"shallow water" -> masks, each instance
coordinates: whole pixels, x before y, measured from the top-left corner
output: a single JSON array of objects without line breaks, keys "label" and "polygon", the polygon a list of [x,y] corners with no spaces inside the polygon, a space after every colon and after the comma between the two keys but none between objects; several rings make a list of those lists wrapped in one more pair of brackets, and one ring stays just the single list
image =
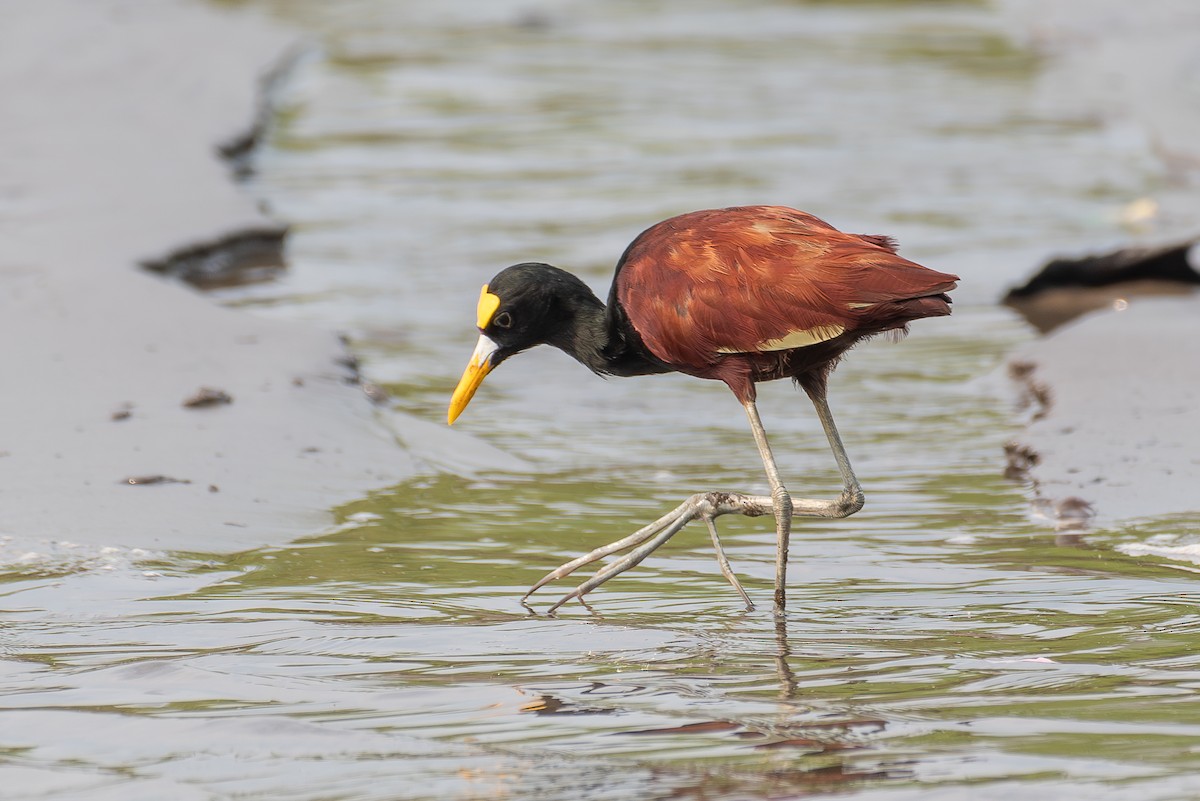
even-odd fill
[{"label": "shallow water", "polygon": [[[627,533],[701,488],[764,491],[765,481],[741,411],[723,386],[679,376],[600,381],[548,348],[516,358],[492,375],[457,427],[528,462],[521,472],[437,471],[337,510],[338,526],[302,541],[233,555],[207,553],[202,531],[190,553],[94,552],[62,542],[52,554],[0,553],[7,615],[0,636],[5,741],[0,774],[25,799],[780,798],[837,796],[870,799],[1006,798],[1018,792],[1103,799],[1188,799],[1200,793],[1200,668],[1196,570],[1134,545],[1185,546],[1200,536],[1198,519],[1152,520],[1077,536],[1059,535],[1031,514],[1025,488],[1002,477],[1004,444],[1019,424],[1002,378],[1004,353],[1033,334],[992,301],[1054,248],[1118,239],[1121,207],[1164,186],[1143,140],[1122,126],[1031,111],[1040,61],[1011,43],[987,6],[968,3],[622,2],[592,4],[262,1],[262,8],[318,36],[325,48],[303,61],[280,92],[280,113],[247,188],[293,224],[290,272],[273,283],[216,293],[225,303],[347,330],[369,377],[387,387],[399,408],[436,423],[473,344],[477,287],[507,263],[536,258],[577,270],[602,295],[622,247],[648,223],[691,208],[772,201],[806,208],[845,228],[898,236],[908,257],[963,276],[952,319],[919,323],[903,343],[873,342],[856,349],[834,376],[830,400],[869,501],[850,521],[797,521],[792,541],[791,608],[782,620],[769,610],[774,536],[763,520],[721,518],[723,542],[759,609],[746,612],[717,570],[703,529],[690,528],[640,566],[551,618],[520,606],[523,590],[556,564]],[[837,470],[804,395],[780,382],[760,388],[760,408],[793,493],[821,498],[837,490]]]}]

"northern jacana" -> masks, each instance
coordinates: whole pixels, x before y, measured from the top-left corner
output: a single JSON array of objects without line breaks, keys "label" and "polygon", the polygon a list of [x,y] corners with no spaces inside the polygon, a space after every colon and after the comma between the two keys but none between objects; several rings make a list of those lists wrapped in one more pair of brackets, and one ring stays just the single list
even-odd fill
[{"label": "northern jacana", "polygon": [[[636,565],[694,518],[706,522],[721,570],[749,607],[753,605],[730,568],[713,523],[721,514],[775,515],[777,536],[775,604],[785,607],[788,544],[793,514],[840,519],[861,510],[864,498],[825,400],[828,376],[844,353],[860,340],[885,331],[904,330],[913,319],[948,315],[957,276],[934,271],[898,256],[889,237],[848,234],[807,213],[781,206],[749,206],[691,212],[657,223],[635,238],[618,262],[607,306],[576,276],[544,263],[523,263],[508,267],[483,286],[477,308],[478,343],[451,400],[447,420],[453,424],[489,373],[509,357],[538,344],[560,348],[597,374],[632,376],[675,371],[724,382],[744,406],[771,488],[771,497],[722,492],[698,493],[643,529],[560,566],[535,584],[525,596],[589,563],[630,547],[634,550],[607,565],[551,607],[550,611]],[[836,500],[792,499],[783,485],[755,404],[757,382],[791,377],[811,399],[840,469],[844,489]]]}]

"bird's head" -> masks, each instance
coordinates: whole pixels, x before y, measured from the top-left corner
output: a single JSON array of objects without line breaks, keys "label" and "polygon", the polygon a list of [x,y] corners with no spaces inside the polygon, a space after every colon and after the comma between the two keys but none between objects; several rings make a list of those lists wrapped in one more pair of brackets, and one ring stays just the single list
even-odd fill
[{"label": "bird's head", "polygon": [[511,356],[536,345],[553,342],[564,327],[570,324],[573,300],[582,290],[591,297],[591,292],[579,279],[560,269],[541,263],[523,263],[506,268],[482,287],[477,309],[477,325],[480,335],[474,351],[452,397],[448,412],[448,422],[452,424],[466,407],[486,376],[502,362]]}]

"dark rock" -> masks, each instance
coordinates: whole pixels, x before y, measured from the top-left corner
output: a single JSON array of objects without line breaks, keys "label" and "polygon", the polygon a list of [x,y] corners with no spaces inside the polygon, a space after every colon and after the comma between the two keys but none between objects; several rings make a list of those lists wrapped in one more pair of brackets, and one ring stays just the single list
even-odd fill
[{"label": "dark rock", "polygon": [[1041,332],[1045,333],[1088,312],[1107,307],[1123,308],[1130,296],[1177,295],[1192,293],[1200,284],[1200,271],[1196,268],[1200,257],[1200,239],[1152,248],[1130,247],[1107,253],[1071,258],[1057,258],[1050,261],[1024,285],[1011,289],[1002,300],[1004,304],[1016,310]]}]

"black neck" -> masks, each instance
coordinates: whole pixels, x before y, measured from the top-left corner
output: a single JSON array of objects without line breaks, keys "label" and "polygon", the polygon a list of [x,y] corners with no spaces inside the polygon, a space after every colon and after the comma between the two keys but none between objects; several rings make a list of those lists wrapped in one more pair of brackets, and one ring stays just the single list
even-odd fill
[{"label": "black neck", "polygon": [[569,310],[563,319],[561,326],[547,339],[547,343],[562,350],[595,372],[600,373],[610,372],[605,352],[610,340],[605,305],[588,290],[586,296],[574,295],[568,298],[565,303]]},{"label": "black neck", "polygon": [[607,307],[579,277],[551,265],[529,262],[510,266],[497,274],[488,285],[492,294],[503,299],[510,318],[502,329],[492,325],[488,330],[501,348],[504,358],[538,344],[549,344],[562,350],[596,373],[626,376],[665,372],[672,370],[649,354],[614,291]]},{"label": "black neck", "polygon": [[589,289],[586,296],[574,295],[568,302],[571,311],[566,324],[547,341],[570,355],[597,374],[628,376],[670,372],[670,368],[658,361],[647,351],[622,310],[607,308]]}]

